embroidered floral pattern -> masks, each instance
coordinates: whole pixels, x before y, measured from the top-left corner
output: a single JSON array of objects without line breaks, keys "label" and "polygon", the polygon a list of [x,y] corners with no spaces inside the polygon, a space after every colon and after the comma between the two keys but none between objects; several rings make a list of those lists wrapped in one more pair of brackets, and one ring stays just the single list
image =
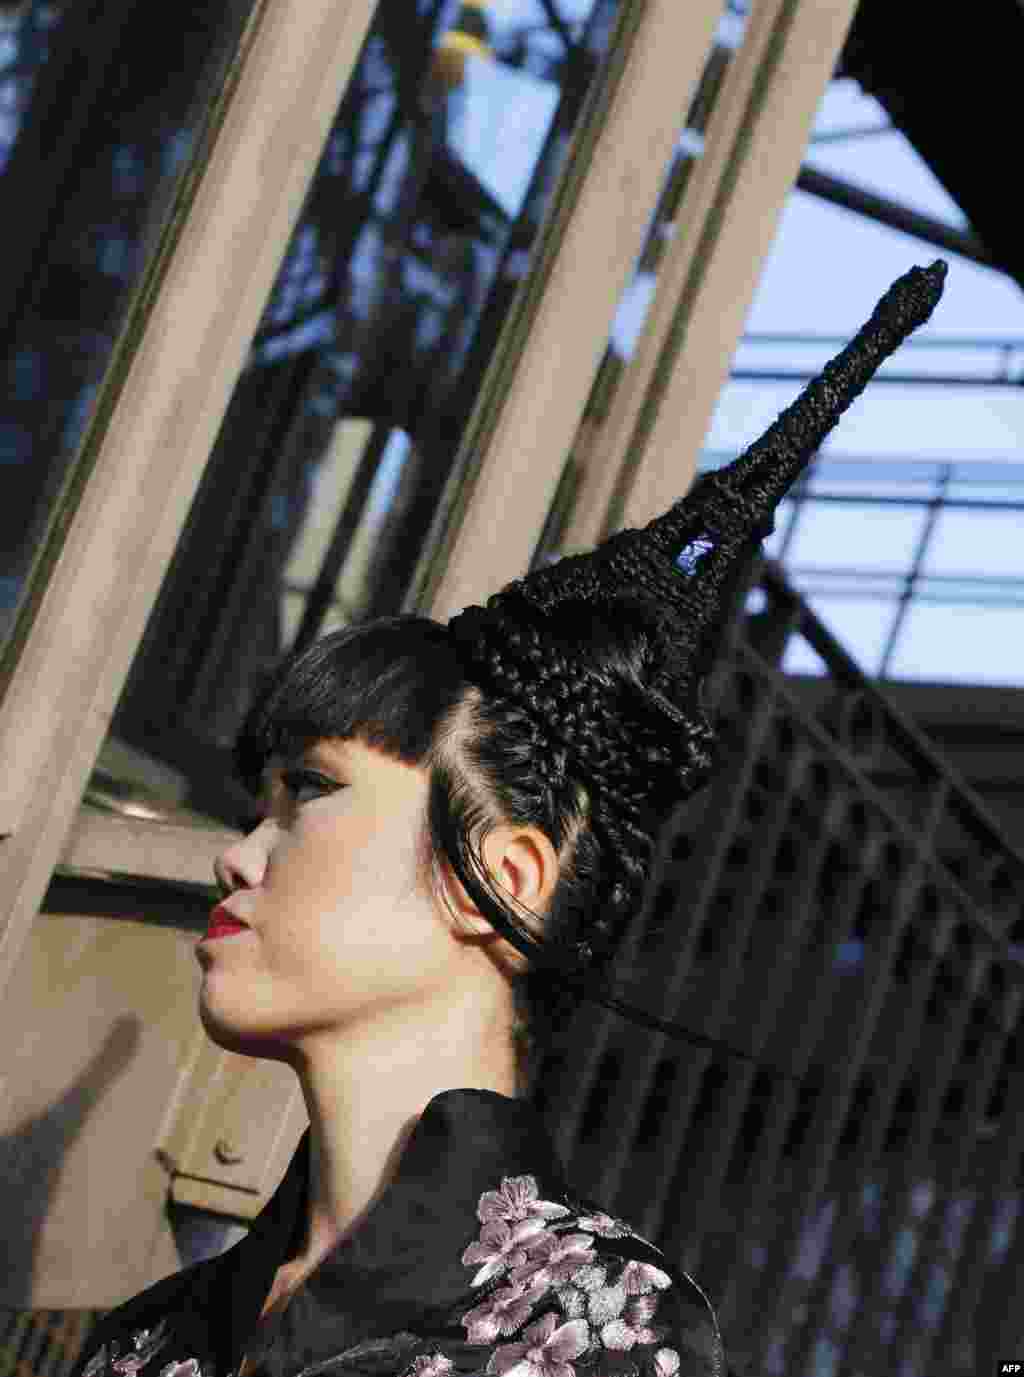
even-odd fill
[{"label": "embroidered floral pattern", "polygon": [[563,1313],[569,1318],[582,1318],[586,1312],[586,1295],[575,1286],[569,1285],[555,1288],[555,1293]]},{"label": "embroidered floral pattern", "polygon": [[453,1371],[454,1367],[453,1361],[440,1353],[417,1356],[403,1374],[403,1377],[446,1377]]},{"label": "embroidered floral pattern", "polygon": [[110,1366],[112,1372],[118,1377],[134,1377],[168,1343],[170,1337],[165,1316],[153,1329],[142,1328],[134,1332],[130,1339],[135,1351],[112,1359]]},{"label": "embroidered floral pattern", "polygon": [[667,1289],[671,1284],[671,1277],[662,1270],[650,1264],[632,1260],[625,1263],[621,1279],[629,1295],[643,1295],[655,1288],[661,1290]]},{"label": "embroidered floral pattern", "polygon": [[559,1235],[548,1232],[533,1239],[529,1248],[529,1258],[515,1264],[513,1280],[520,1281],[532,1280],[535,1284],[550,1287],[571,1280],[585,1263],[593,1260],[593,1237],[584,1233],[570,1233]]},{"label": "embroidered floral pattern", "polygon": [[643,1296],[627,1302],[621,1317],[613,1320],[601,1329],[601,1341],[608,1349],[628,1351],[638,1343],[647,1344],[657,1342],[664,1337],[664,1329],[649,1326],[658,1305],[658,1298],[653,1296]]},{"label": "embroidered floral pattern", "polygon": [[592,1215],[579,1217],[576,1221],[576,1227],[587,1232],[592,1232],[607,1238],[637,1237],[631,1229],[623,1222],[603,1212],[598,1212]]},{"label": "embroidered floral pattern", "polygon": [[[117,1377],[134,1377],[171,1341],[166,1316],[152,1329],[140,1329],[131,1334],[129,1342],[134,1350],[120,1355],[121,1344],[116,1340],[112,1341],[109,1350],[106,1344],[102,1345],[85,1366],[81,1377],[99,1377],[108,1370]],[[170,1361],[160,1369],[159,1377],[203,1377],[202,1366],[196,1358]]]},{"label": "embroidered floral pattern", "polygon": [[200,1364],[197,1359],[191,1358],[184,1360],[169,1363],[159,1372],[159,1377],[202,1377]]},{"label": "embroidered floral pattern", "polygon": [[607,1266],[595,1262],[581,1267],[573,1274],[571,1281],[572,1286],[588,1294],[605,1286],[608,1270]]},{"label": "embroidered floral pattern", "polygon": [[[470,1344],[490,1344],[500,1337],[517,1339],[495,1348],[485,1370],[496,1377],[575,1377],[574,1361],[582,1358],[586,1364],[601,1353],[601,1377],[636,1377],[641,1368],[625,1356],[634,1348],[662,1343],[669,1330],[654,1323],[661,1296],[672,1284],[670,1273],[647,1262],[604,1256],[595,1250],[596,1239],[641,1238],[622,1221],[592,1208],[581,1215],[542,1198],[534,1176],[503,1177],[500,1189],[482,1194],[476,1211],[482,1226],[477,1240],[464,1249],[462,1264],[479,1267],[471,1282],[475,1288],[500,1277],[504,1283],[461,1317]],[[679,1377],[680,1357],[675,1349],[661,1346],[642,1367],[646,1377]],[[441,1373],[416,1370],[402,1377],[448,1377]],[[535,1311],[547,1298],[550,1308],[534,1320]]]},{"label": "embroidered floral pattern", "polygon": [[580,1356],[589,1347],[590,1337],[586,1322],[582,1320],[570,1320],[559,1326],[557,1316],[549,1313],[523,1331],[522,1342],[498,1347],[488,1361],[486,1372],[496,1374],[500,1377],[576,1377],[571,1360]]},{"label": "embroidered floral pattern", "polygon": [[591,1292],[587,1307],[588,1317],[598,1328],[621,1316],[626,1302],[626,1292],[622,1284],[597,1288]]},{"label": "embroidered floral pattern", "polygon": [[542,1283],[537,1287],[521,1281],[496,1290],[489,1299],[462,1317],[462,1323],[467,1327],[467,1342],[474,1344],[492,1342],[498,1335],[509,1336],[521,1328],[530,1317],[534,1306],[548,1288]]},{"label": "embroidered floral pattern", "polygon": [[133,1354],[129,1353],[123,1357],[113,1360],[111,1364],[112,1371],[120,1377],[133,1377],[148,1362],[151,1355],[142,1352]]},{"label": "embroidered floral pattern", "polygon": [[499,1191],[485,1192],[480,1198],[477,1214],[483,1224],[498,1220],[514,1223],[533,1217],[544,1219],[564,1218],[570,1214],[569,1209],[556,1203],[540,1200],[538,1184],[534,1176],[526,1175],[515,1177],[503,1177]]},{"label": "embroidered floral pattern", "polygon": [[461,1259],[464,1265],[484,1264],[472,1279],[472,1286],[479,1286],[513,1268],[518,1268],[528,1261],[528,1253],[542,1236],[545,1225],[543,1218],[533,1215],[511,1226],[503,1220],[496,1219],[484,1224],[478,1241],[470,1245],[464,1252]]},{"label": "embroidered floral pattern", "polygon": [[[499,1188],[480,1194],[476,1210],[480,1231],[460,1255],[473,1280],[457,1287],[473,1307],[460,1316],[469,1344],[488,1349],[468,1364],[461,1345],[452,1346],[451,1316],[446,1315],[443,1329],[398,1335],[359,1346],[358,1353],[381,1353],[384,1366],[374,1363],[381,1377],[453,1377],[471,1366],[478,1376],[497,1377],[680,1377],[721,1367],[721,1342],[712,1316],[707,1324],[699,1298],[688,1293],[685,1273],[665,1310],[672,1325],[655,1323],[664,1298],[679,1274],[622,1255],[630,1251],[665,1260],[653,1247],[618,1246],[612,1241],[628,1237],[646,1242],[623,1222],[568,1194],[568,1206],[543,1198],[536,1176],[502,1176]],[[172,1333],[167,1319],[152,1328],[122,1332],[94,1354],[80,1377],[215,1377],[212,1363],[202,1367],[197,1358],[167,1358]],[[333,1356],[304,1369],[313,1377],[338,1361]]]}]

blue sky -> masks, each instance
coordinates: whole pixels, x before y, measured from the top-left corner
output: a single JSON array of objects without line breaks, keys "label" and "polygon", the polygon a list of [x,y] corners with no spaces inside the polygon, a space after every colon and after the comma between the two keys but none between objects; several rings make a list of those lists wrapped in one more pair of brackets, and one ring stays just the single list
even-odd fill
[{"label": "blue sky", "polygon": [[[756,333],[807,332],[848,337],[857,330],[889,283],[913,265],[943,256],[951,265],[944,296],[933,317],[913,338],[1018,340],[1012,367],[1024,374],[1024,296],[1011,278],[794,190],[788,199],[748,314],[745,330]],[[1024,462],[1024,389],[979,386],[873,384],[845,417],[826,447],[829,455],[867,459],[982,460],[1005,465]],[[515,212],[554,107],[556,92],[531,76],[476,58],[468,63],[462,120],[453,137],[458,150],[510,212]],[[967,617],[947,606],[915,607],[905,652],[894,664],[895,677],[1024,684],[1024,638],[1018,634],[1024,609],[971,607]],[[966,226],[963,215],[902,135],[895,131],[847,141],[810,142],[805,161],[956,227]],[[819,507],[807,516],[797,555],[816,563],[826,551],[832,563],[865,561],[865,546],[875,550],[878,568],[899,566],[918,519],[908,508],[841,522],[839,510]],[[1012,539],[1018,518],[1010,514],[947,514],[930,557],[932,571],[1024,578],[1024,543]],[[756,437],[795,396],[800,384],[730,381],[722,391],[705,441],[709,449],[737,453]],[[811,601],[868,670],[880,644],[882,605],[870,600]],[[816,117],[813,135],[885,124],[885,113],[850,80],[829,84]],[[997,352],[904,349],[891,366],[901,371],[972,373],[996,370]],[[741,342],[734,363],[748,367],[820,367],[837,346],[802,348]],[[639,330],[652,284],[636,279],[621,301],[613,335],[626,353]],[[537,0],[495,0],[491,13],[497,27],[544,21]],[[588,14],[591,0],[561,0],[560,9],[568,20]],[[794,653],[786,667],[812,673],[814,658]],[[957,616],[958,665],[950,665],[952,616]]]}]

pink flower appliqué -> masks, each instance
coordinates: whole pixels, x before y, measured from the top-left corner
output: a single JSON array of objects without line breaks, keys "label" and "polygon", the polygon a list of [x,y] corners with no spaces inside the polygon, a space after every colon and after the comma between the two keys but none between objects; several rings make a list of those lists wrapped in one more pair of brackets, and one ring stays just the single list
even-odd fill
[{"label": "pink flower appliqu\u00e9", "polygon": [[614,1286],[597,1288],[590,1293],[587,1306],[588,1317],[594,1325],[600,1328],[623,1315],[627,1299],[624,1287],[620,1283]]},{"label": "pink flower appliqu\u00e9", "polygon": [[579,1229],[609,1238],[619,1238],[629,1236],[634,1236],[632,1230],[621,1221],[603,1212],[599,1212],[592,1215],[578,1218],[576,1224]]},{"label": "pink flower appliqu\u00e9", "polygon": [[111,1367],[118,1377],[134,1377],[139,1370],[146,1365],[152,1355],[142,1354],[129,1354],[121,1358],[113,1360]]},{"label": "pink flower appliqu\u00e9", "polygon": [[446,1377],[453,1371],[454,1365],[450,1359],[439,1353],[417,1356],[406,1371],[403,1377]]},{"label": "pink flower appliqu\u00e9", "polygon": [[159,1377],[201,1377],[201,1369],[198,1360],[194,1358],[169,1363],[159,1372]]},{"label": "pink flower appliqu\u00e9", "polygon": [[537,1285],[547,1287],[560,1285],[571,1280],[584,1265],[593,1261],[593,1237],[584,1233],[569,1233],[558,1236],[553,1233],[545,1233],[536,1238],[529,1247],[529,1258],[520,1263],[514,1264],[513,1281],[532,1281]]},{"label": "pink flower appliqu\u00e9", "polygon": [[576,1377],[571,1360],[578,1357],[587,1349],[589,1342],[589,1330],[586,1322],[580,1319],[571,1320],[559,1325],[556,1315],[549,1313],[523,1331],[522,1342],[498,1347],[488,1361],[486,1372],[504,1377]]},{"label": "pink flower appliqu\u00e9", "polygon": [[469,1245],[462,1255],[461,1262],[467,1266],[484,1264],[472,1279],[471,1286],[476,1287],[487,1281],[527,1262],[528,1256],[543,1235],[545,1227],[544,1219],[536,1215],[522,1220],[511,1227],[504,1220],[496,1219],[484,1224],[479,1240]]},{"label": "pink flower appliqu\u00e9", "polygon": [[507,1337],[521,1328],[530,1317],[535,1303],[544,1294],[545,1286],[534,1286],[523,1283],[515,1283],[499,1289],[481,1305],[466,1313],[462,1318],[462,1323],[467,1329],[467,1342],[474,1344],[491,1343],[499,1334]]},{"label": "pink flower appliqu\u00e9", "polygon": [[680,1364],[679,1354],[671,1348],[661,1348],[654,1354],[654,1366],[657,1377],[675,1377],[679,1370]]},{"label": "pink flower appliqu\u00e9", "polygon": [[649,1323],[653,1318],[658,1305],[658,1296],[643,1296],[627,1302],[621,1318],[615,1319],[604,1325],[600,1332],[601,1341],[608,1350],[628,1351],[638,1344],[654,1343],[663,1337],[665,1330],[650,1328]]},{"label": "pink flower appliqu\u00e9", "polygon": [[537,1181],[531,1174],[514,1177],[503,1177],[499,1190],[486,1192],[480,1197],[477,1213],[482,1224],[497,1220],[513,1223],[535,1216],[545,1219],[563,1218],[571,1213],[566,1207],[553,1202],[540,1200]]},{"label": "pink flower appliqu\u00e9", "polygon": [[133,1377],[169,1342],[170,1336],[167,1326],[167,1318],[165,1317],[153,1328],[136,1330],[130,1338],[135,1350],[113,1360],[110,1366],[117,1377]]},{"label": "pink flower appliqu\u00e9", "polygon": [[625,1264],[620,1279],[629,1295],[641,1295],[649,1293],[652,1289],[665,1290],[671,1285],[671,1277],[660,1269],[648,1263],[631,1260]]}]

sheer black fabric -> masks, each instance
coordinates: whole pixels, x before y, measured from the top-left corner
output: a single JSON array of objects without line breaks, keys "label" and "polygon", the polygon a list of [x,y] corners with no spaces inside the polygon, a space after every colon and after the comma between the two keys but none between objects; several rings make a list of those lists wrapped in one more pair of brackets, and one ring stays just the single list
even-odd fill
[{"label": "sheer black fabric", "polygon": [[309,1377],[322,1372],[378,1374],[382,1377],[445,1377],[486,1373],[509,1377],[723,1377],[727,1370],[714,1310],[697,1284],[623,1222],[573,1192],[538,1113],[529,1103],[481,1089],[444,1091],[431,1100],[409,1139],[395,1179],[349,1237],[299,1287],[286,1310],[260,1323],[260,1313],[279,1266],[298,1254],[303,1238],[309,1181],[309,1129],[302,1137],[282,1182],[246,1237],[224,1253],[162,1280],[106,1315],[87,1342],[71,1377],[236,1377],[244,1354],[255,1377]]}]

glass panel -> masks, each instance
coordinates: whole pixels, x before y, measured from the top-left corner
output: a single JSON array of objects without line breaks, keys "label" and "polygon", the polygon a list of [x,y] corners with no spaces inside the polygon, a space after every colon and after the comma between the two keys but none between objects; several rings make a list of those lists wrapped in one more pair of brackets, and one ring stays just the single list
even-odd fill
[{"label": "glass panel", "polygon": [[817,594],[835,598],[854,596],[867,598],[900,596],[906,585],[906,575],[904,571],[893,573],[882,573],[857,569],[853,571],[820,572],[788,571],[793,585],[806,596]]},{"label": "glass panel", "polygon": [[822,495],[907,497],[926,501],[933,496],[945,466],[933,463],[911,461],[899,463],[886,459],[872,460],[822,460],[813,466],[808,485],[811,493],[816,496]]},{"label": "glass panel", "polygon": [[787,552],[787,563],[797,568],[859,568],[879,570],[901,571],[910,567],[924,527],[925,509],[911,505],[885,506],[856,503],[832,504],[808,501],[802,513],[796,532]]},{"label": "glass panel", "polygon": [[181,6],[144,6],[121,0],[100,7],[30,1],[0,17],[0,198],[7,209],[0,273],[0,351],[3,384],[0,405],[0,466],[4,481],[4,503],[0,521],[0,644],[9,634],[35,554],[76,451],[131,294],[160,230],[179,174],[251,8],[251,0]]},{"label": "glass panel", "polygon": [[457,116],[449,121],[449,135],[453,149],[510,216],[518,213],[558,103],[559,89],[554,83],[537,79],[533,74],[479,57],[467,60]]},{"label": "glass panel", "polygon": [[[816,614],[867,675],[875,675],[878,671],[886,641],[892,627],[898,606],[896,598],[830,597],[826,595],[814,595],[807,599]],[[788,660],[783,667],[790,673]]]},{"label": "glass panel", "polygon": [[955,467],[946,495],[951,500],[1002,502],[1024,504],[1024,465],[1012,463],[978,463],[962,464]]},{"label": "glass panel", "polygon": [[801,635],[793,635],[788,640],[781,664],[782,672],[790,675],[822,677],[829,673],[827,665],[808,642]]},{"label": "glass panel", "polygon": [[950,574],[1003,576],[1007,575],[1024,576],[1024,543],[1021,539],[1022,515],[1016,512],[976,511],[942,511],[937,521],[923,563],[923,572],[930,574]]},{"label": "glass panel", "polygon": [[946,498],[951,502],[960,502],[975,503],[979,502],[996,503],[1024,507],[1024,481],[1010,481],[1008,477],[1005,481],[973,480],[950,483],[946,490]]},{"label": "glass panel", "polygon": [[981,605],[998,604],[1013,604],[1024,607],[1024,579],[993,576],[970,577],[940,576],[920,578],[916,583],[914,596],[917,601],[950,605],[959,604]]},{"label": "glass panel", "polygon": [[[350,624],[386,576],[392,555],[391,542],[403,508],[402,495],[410,492],[418,458],[407,434],[400,430],[377,426],[365,418],[345,418],[337,424],[328,455],[315,474],[313,495],[307,506],[284,571],[281,631],[282,650],[290,649],[301,634],[306,619],[315,614],[320,635]],[[379,448],[373,480],[358,524],[336,573],[329,567],[331,544],[357,469],[373,448]]]},{"label": "glass panel", "polygon": [[890,677],[939,683],[962,683],[1000,685],[1024,685],[1024,607],[957,607],[915,603],[910,608],[895,649],[889,672]]},{"label": "glass panel", "polygon": [[463,10],[436,0],[381,4],[328,136],[305,203],[115,715],[114,734],[187,773],[193,802],[232,822],[241,803],[227,780],[226,749],[262,676],[288,648],[302,646],[333,627],[398,612],[421,555],[499,332],[528,266],[530,253],[576,125],[612,32],[618,0],[575,0],[572,5],[488,8],[486,40],[452,31]]}]

